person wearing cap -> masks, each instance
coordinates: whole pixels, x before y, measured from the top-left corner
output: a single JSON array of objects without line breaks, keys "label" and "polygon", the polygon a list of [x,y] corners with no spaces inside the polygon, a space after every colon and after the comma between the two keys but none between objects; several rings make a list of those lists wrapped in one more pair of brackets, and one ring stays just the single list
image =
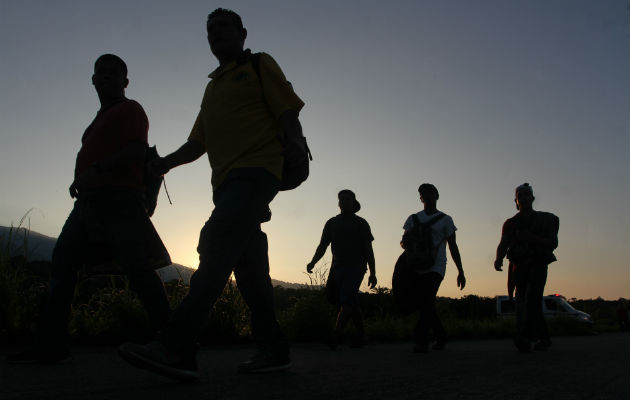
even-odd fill
[{"label": "person wearing cap", "polygon": [[335,326],[335,331],[330,343],[331,348],[335,349],[342,340],[344,328],[351,318],[354,322],[358,335],[352,345],[356,347],[361,347],[367,343],[367,337],[364,330],[362,314],[358,303],[358,292],[366,271],[366,263],[369,268],[370,274],[368,280],[370,288],[375,288],[377,281],[375,273],[375,260],[372,245],[373,238],[369,224],[366,220],[356,215],[361,207],[354,193],[346,188],[338,193],[338,203],[341,213],[329,219],[325,224],[320,242],[311,261],[307,265],[307,272],[311,274],[315,265],[323,256],[329,244],[331,245],[332,257],[332,262],[329,279],[333,279],[338,292],[338,303],[340,307]]},{"label": "person wearing cap", "polygon": [[551,213],[533,210],[534,197],[532,188],[527,182],[515,188],[515,200],[518,213],[503,223],[501,239],[497,249],[494,264],[495,270],[502,271],[503,259],[507,256],[513,269],[513,276],[516,292],[516,336],[514,340],[515,345],[520,352],[529,352],[535,339],[533,350],[547,350],[551,345],[550,335],[542,311],[542,299],[548,271],[548,265],[557,260],[553,253],[558,245],[559,218]]},{"label": "person wearing cap", "polygon": [[[430,223],[432,239],[435,255],[435,262],[431,267],[423,271],[418,271],[417,289],[418,297],[417,301],[419,316],[414,332],[414,339],[415,343],[413,351],[417,353],[427,353],[429,345],[429,331],[432,330],[435,341],[431,347],[435,350],[443,350],[448,340],[447,334],[442,324],[435,308],[436,295],[446,272],[446,244],[448,244],[450,254],[458,270],[457,285],[462,291],[466,284],[466,280],[458,247],[455,233],[457,229],[451,217],[436,208],[439,197],[439,192],[433,184],[423,182],[418,189],[420,199],[424,206],[423,210],[415,214],[418,221],[422,224]],[[405,232],[411,232],[414,228],[414,215],[410,215],[403,226]]]}]

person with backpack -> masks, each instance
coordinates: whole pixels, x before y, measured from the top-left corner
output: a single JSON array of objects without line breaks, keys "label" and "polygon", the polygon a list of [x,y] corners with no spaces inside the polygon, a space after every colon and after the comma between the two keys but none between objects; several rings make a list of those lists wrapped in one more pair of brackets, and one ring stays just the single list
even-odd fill
[{"label": "person with backpack", "polygon": [[405,250],[399,260],[404,266],[408,274],[410,283],[415,290],[409,300],[419,312],[419,317],[414,332],[414,339],[415,343],[413,351],[419,353],[427,353],[429,346],[429,332],[432,328],[435,341],[431,347],[435,350],[443,350],[448,340],[447,334],[435,309],[435,303],[437,292],[446,272],[446,245],[448,245],[451,256],[458,270],[457,285],[463,291],[466,281],[455,234],[456,228],[451,217],[437,209],[438,191],[434,185],[429,183],[422,183],[418,189],[420,200],[424,206],[424,210],[408,217],[403,226],[405,232],[401,244]]},{"label": "person with backpack", "polygon": [[290,368],[289,345],[278,324],[274,309],[273,289],[269,272],[267,235],[261,230],[261,223],[270,218],[269,204],[282,187],[284,167],[306,159],[308,151],[298,116],[304,104],[295,93],[278,65],[270,55],[261,53],[254,67],[251,51],[243,49],[247,33],[239,15],[233,11],[219,8],[208,15],[206,26],[210,49],[220,64],[212,73],[201,103],[201,108],[187,141],[176,151],[151,163],[150,168],[158,175],[163,175],[173,168],[193,161],[207,153],[211,168],[214,208],[200,235],[198,244],[199,266],[191,277],[189,293],[175,310],[168,324],[153,341],[145,345],[124,344],[118,348],[122,358],[133,365],[174,379],[186,381],[199,378],[196,356],[198,343],[212,306],[221,294],[233,271],[238,287],[251,312],[252,333],[257,343],[257,350],[253,357],[238,365],[238,372],[245,373],[280,371]]},{"label": "person with backpack", "polygon": [[516,188],[514,199],[518,213],[503,223],[501,240],[497,248],[494,264],[495,270],[502,271],[503,259],[507,256],[510,262],[510,271],[513,275],[513,279],[516,292],[516,325],[517,330],[514,343],[519,352],[526,353],[530,351],[534,340],[539,339],[533,344],[533,349],[543,351],[548,349],[551,345],[550,336],[542,309],[542,300],[548,272],[548,265],[557,260],[553,252],[558,245],[559,218],[551,213],[533,210],[533,189],[527,182]]},{"label": "person with backpack", "polygon": [[338,193],[338,203],[341,213],[327,221],[324,227],[320,242],[311,261],[307,265],[307,272],[312,273],[315,265],[324,255],[329,244],[331,244],[332,258],[327,287],[335,293],[329,294],[339,308],[334,334],[329,344],[333,351],[343,340],[343,334],[346,324],[352,319],[357,330],[357,338],[352,342],[352,347],[363,347],[367,342],[367,337],[365,333],[362,314],[358,300],[358,293],[368,265],[370,273],[368,283],[373,290],[378,282],[375,273],[375,260],[372,244],[373,238],[369,224],[366,220],[356,215],[361,207],[354,193],[346,188]]},{"label": "person with backpack", "polygon": [[155,269],[172,264],[169,255],[149,218],[144,200],[145,183],[144,178],[145,159],[148,146],[148,119],[140,103],[125,97],[125,89],[129,83],[127,66],[121,58],[112,54],[104,54],[96,59],[92,78],[101,106],[94,119],[83,134],[75,165],[74,180],[69,188],[70,196],[76,200],[56,242],[53,252],[48,298],[36,335],[35,344],[31,350],[9,356],[8,361],[12,363],[57,363],[68,359],[70,354],[68,326],[72,301],[80,267],[114,261],[129,280],[131,288],[135,291],[148,314],[152,329],[156,331],[166,323],[171,311],[163,284]]}]

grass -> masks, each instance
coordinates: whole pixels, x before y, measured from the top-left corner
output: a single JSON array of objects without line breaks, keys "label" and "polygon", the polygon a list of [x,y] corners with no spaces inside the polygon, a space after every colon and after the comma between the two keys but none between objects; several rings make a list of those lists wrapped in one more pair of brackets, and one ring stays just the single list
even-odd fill
[{"label": "grass", "polygon": [[[135,294],[129,290],[128,281],[122,277],[112,277],[94,288],[88,284],[79,285],[71,309],[70,333],[76,341],[95,343],[115,343],[125,340],[144,340],[150,335],[147,315]],[[0,336],[12,343],[27,340],[34,333],[39,313],[43,308],[48,283],[30,272],[26,260],[28,245],[26,238],[19,257],[10,257],[16,252],[7,245],[0,249]],[[337,309],[327,302],[324,290],[328,269],[324,266],[308,276],[310,281],[301,289],[274,288],[277,318],[290,339],[296,341],[319,341],[329,337],[334,325]],[[496,318],[495,299],[470,295],[460,299],[438,298],[436,306],[451,340],[511,338],[515,329],[513,320]],[[397,312],[389,289],[380,287],[369,293],[360,293],[360,302],[364,313],[366,332],[374,341],[411,340],[418,315],[403,316]],[[248,340],[251,335],[250,313],[234,282],[230,280],[206,321],[208,328],[201,339],[202,343],[226,343]],[[553,336],[578,335],[617,331],[618,327],[614,316],[617,302],[596,299],[571,301],[575,307],[591,313],[596,321],[594,331],[572,320],[562,319],[549,320],[549,327]],[[175,308],[188,293],[188,287],[180,280],[165,283],[170,303]],[[9,235],[15,234],[25,221],[26,214],[16,228],[11,228]]]}]

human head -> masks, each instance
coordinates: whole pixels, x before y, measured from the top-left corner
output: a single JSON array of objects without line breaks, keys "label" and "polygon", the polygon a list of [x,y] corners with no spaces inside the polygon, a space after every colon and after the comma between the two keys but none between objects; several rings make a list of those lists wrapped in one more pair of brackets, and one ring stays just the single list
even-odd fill
[{"label": "human head", "polygon": [[92,82],[96,89],[99,97],[108,98],[120,97],[124,95],[124,90],[128,85],[129,82],[127,77],[128,71],[126,63],[118,56],[111,54],[103,54],[97,58],[94,64],[94,73],[92,77]]},{"label": "human head", "polygon": [[247,35],[247,31],[243,26],[241,18],[238,14],[231,10],[218,8],[208,15],[207,24],[207,37],[212,52],[219,60],[222,65],[224,60],[230,61],[242,52]]},{"label": "human head", "polygon": [[529,210],[532,208],[532,204],[535,198],[533,195],[533,189],[528,183],[524,183],[518,186],[515,190],[515,201],[517,210],[521,211],[524,210]]},{"label": "human head", "polygon": [[428,183],[424,183],[419,186],[418,190],[421,200],[425,205],[430,204],[435,204],[439,198],[439,193],[437,189],[433,184]]},{"label": "human head", "polygon": [[343,189],[338,194],[338,200],[339,200],[338,204],[343,214],[344,213],[355,213],[359,211],[361,207],[359,202],[356,199],[355,193],[347,189]]}]

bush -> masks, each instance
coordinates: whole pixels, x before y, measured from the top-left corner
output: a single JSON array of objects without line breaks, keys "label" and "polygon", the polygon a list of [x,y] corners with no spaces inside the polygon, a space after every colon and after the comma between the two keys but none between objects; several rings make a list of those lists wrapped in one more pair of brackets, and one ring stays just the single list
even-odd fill
[{"label": "bush", "polygon": [[123,340],[144,341],[150,338],[151,334],[148,318],[138,298],[126,288],[106,287],[96,291],[87,303],[73,305],[69,327],[71,335],[81,341],[100,342],[119,342]]},{"label": "bush", "polygon": [[335,309],[326,300],[323,291],[304,290],[299,297],[295,298],[295,302],[290,306],[279,314],[279,321],[281,325],[285,330],[290,339],[297,340],[323,340],[330,336],[334,326],[336,315]]},{"label": "bush", "polygon": [[[74,339],[85,342],[100,342],[115,343],[124,340],[146,340],[151,334],[148,318],[136,295],[130,291],[127,278],[118,277],[90,278],[79,284],[73,303],[69,329]],[[23,243],[24,255],[11,258],[12,249],[0,247],[0,335],[13,342],[27,340],[34,332],[48,290],[47,273],[49,266],[26,262],[27,243]],[[275,310],[281,325],[291,340],[321,340],[329,337],[334,327],[337,310],[326,301],[323,288],[328,270],[319,268],[309,278],[311,282],[301,289],[274,288]],[[436,304],[437,310],[451,339],[505,338],[514,336],[514,319],[496,319],[495,314],[495,299],[470,295],[460,299],[438,298]],[[370,338],[377,340],[411,340],[418,314],[406,316],[398,314],[390,289],[380,287],[369,293],[359,293],[359,300],[364,316],[366,331]],[[201,341],[214,343],[241,341],[251,336],[250,313],[234,282],[230,280],[214,305]],[[614,331],[619,329],[615,313],[621,301],[607,301],[599,298],[591,300],[570,300],[573,306],[592,315],[596,322],[596,331]],[[553,336],[592,334],[592,330],[587,326],[569,319],[555,319],[547,321]],[[188,286],[181,281],[166,282],[165,286],[172,308],[178,306],[188,292]],[[348,335],[352,332],[352,321],[348,327]]]}]

